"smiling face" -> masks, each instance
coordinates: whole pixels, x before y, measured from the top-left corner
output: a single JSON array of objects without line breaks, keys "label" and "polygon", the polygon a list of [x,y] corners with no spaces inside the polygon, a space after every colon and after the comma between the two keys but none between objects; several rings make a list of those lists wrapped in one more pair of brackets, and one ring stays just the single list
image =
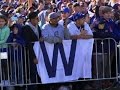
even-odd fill
[{"label": "smiling face", "polygon": [[62,19],[65,19],[69,17],[70,15],[71,14],[62,12],[61,15]]}]

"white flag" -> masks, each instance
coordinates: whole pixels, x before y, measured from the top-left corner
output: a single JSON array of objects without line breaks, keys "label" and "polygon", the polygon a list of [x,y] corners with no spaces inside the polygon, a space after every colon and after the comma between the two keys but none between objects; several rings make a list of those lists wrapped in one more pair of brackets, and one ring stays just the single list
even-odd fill
[{"label": "white flag", "polygon": [[35,42],[34,47],[34,51],[38,60],[37,69],[39,75],[41,79],[42,83],[47,83],[64,82],[73,80],[77,80],[79,78],[90,78],[92,77],[91,72],[91,65],[92,51],[93,47],[94,39],[89,39],[87,40],[64,40],[62,44],[50,44],[46,42]]}]

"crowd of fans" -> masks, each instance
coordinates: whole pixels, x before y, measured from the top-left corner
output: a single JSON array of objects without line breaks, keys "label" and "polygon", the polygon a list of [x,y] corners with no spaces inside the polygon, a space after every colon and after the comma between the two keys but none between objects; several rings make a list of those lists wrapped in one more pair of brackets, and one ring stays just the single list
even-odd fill
[{"label": "crowd of fans", "polygon": [[[17,43],[22,45],[26,45],[30,51],[30,63],[32,67],[31,68],[32,72],[31,77],[32,82],[34,82],[35,78],[34,79],[34,74],[36,74],[36,68],[35,64],[37,64],[38,63],[35,56],[31,42],[40,41],[46,41],[49,43],[60,43],[65,39],[81,39],[102,38],[112,38],[116,40],[116,42],[119,42],[120,38],[120,3],[116,3],[112,4],[109,0],[61,0],[49,0],[41,1],[39,0],[39,2],[34,0],[32,6],[28,8],[28,4],[27,1],[21,4],[17,1],[11,2],[13,3],[9,3],[2,1],[0,1],[0,30],[0,44],[4,46],[4,48],[7,47],[3,44],[6,43]],[[36,87],[32,86],[27,90],[32,90],[36,88]]]},{"label": "crowd of fans", "polygon": [[[28,8],[27,1],[23,4],[19,4],[16,0],[12,3],[0,2],[1,7],[0,9],[1,15],[5,15],[3,16],[5,17],[1,16],[1,19],[4,19],[6,23],[5,22],[5,26],[9,27],[10,31],[10,32],[7,33],[5,41],[6,41],[8,36],[16,31],[17,28],[18,30],[19,36],[22,40],[23,38],[21,34],[23,33],[22,27],[28,24],[30,19],[34,17],[34,15],[30,17],[29,16],[30,13],[35,12],[38,14],[38,24],[43,31],[44,33],[43,27],[44,29],[45,24],[51,22],[52,20],[50,19],[56,19],[56,23],[58,21],[59,24],[68,29],[71,35],[72,35],[72,31],[69,28],[73,27],[72,23],[75,22],[75,23],[79,22],[76,20],[80,19],[84,22],[90,26],[91,32],[91,34],[95,32],[98,32],[98,33],[104,31],[105,35],[100,35],[100,34],[95,33],[94,37],[96,37],[96,34],[97,34],[97,38],[98,37],[111,37],[115,39],[117,41],[119,41],[120,35],[119,36],[120,22],[120,4],[118,3],[112,6],[111,5],[109,1],[110,0],[103,1],[105,0],[97,0],[99,1],[93,0],[87,0],[69,1],[71,0],[63,1],[58,1],[46,0],[45,2],[41,1],[39,1],[39,3],[36,1],[35,0],[30,8]],[[78,28],[82,27],[80,26],[84,27],[84,24],[81,23],[81,25],[77,25]],[[53,13],[52,17],[49,17],[51,13]],[[18,42],[22,44],[24,43],[25,44],[24,40],[23,41],[23,42]],[[113,33],[113,35],[107,35],[111,33]],[[87,25],[86,28],[88,28]],[[43,34],[42,36],[44,36]],[[14,39],[13,41],[15,41]],[[99,35],[101,36],[98,36]]]}]

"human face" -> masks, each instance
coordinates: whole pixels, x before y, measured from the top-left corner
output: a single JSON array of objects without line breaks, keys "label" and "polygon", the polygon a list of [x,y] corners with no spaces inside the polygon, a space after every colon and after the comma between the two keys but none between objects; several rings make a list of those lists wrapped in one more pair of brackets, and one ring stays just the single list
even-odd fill
[{"label": "human face", "polygon": [[59,17],[52,19],[50,19],[50,23],[53,25],[57,25],[59,20]]},{"label": "human face", "polygon": [[77,20],[76,21],[77,25],[81,25],[79,26],[84,25],[85,19],[86,18],[82,18]]},{"label": "human face", "polygon": [[2,18],[0,18],[0,28],[4,27],[6,23],[6,21]]},{"label": "human face", "polygon": [[103,16],[106,20],[110,20],[108,19],[112,18],[112,13],[110,12],[106,12],[108,13],[104,13]]},{"label": "human face", "polygon": [[81,5],[81,12],[86,13],[87,13],[88,9],[87,3],[83,3],[83,5]]},{"label": "human face", "polygon": [[14,34],[18,34],[18,28],[16,27],[14,27],[13,32]]},{"label": "human face", "polygon": [[90,22],[90,18],[88,13],[85,18],[85,22],[89,23]]},{"label": "human face", "polygon": [[31,23],[35,26],[38,25],[39,20],[38,16],[33,19],[31,19]]},{"label": "human face", "polygon": [[22,25],[24,22],[24,18],[18,18],[18,21],[17,22]]},{"label": "human face", "polygon": [[62,12],[61,15],[62,19],[64,19],[68,18],[70,14],[68,13],[66,13]]},{"label": "human face", "polygon": [[77,7],[73,7],[73,11],[76,12],[80,12],[80,8],[81,10],[80,6],[75,6]]}]

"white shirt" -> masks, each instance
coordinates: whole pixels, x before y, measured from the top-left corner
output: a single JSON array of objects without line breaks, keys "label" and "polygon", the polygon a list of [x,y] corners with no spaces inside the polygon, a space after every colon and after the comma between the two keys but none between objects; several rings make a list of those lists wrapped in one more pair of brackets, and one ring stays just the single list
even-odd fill
[{"label": "white shirt", "polygon": [[[68,24],[67,27],[71,35],[79,35],[81,33],[80,30],[80,28],[79,30],[75,24],[75,22],[72,22]],[[92,31],[89,25],[85,22],[84,24],[84,28],[87,32],[88,35],[93,35]]]}]

